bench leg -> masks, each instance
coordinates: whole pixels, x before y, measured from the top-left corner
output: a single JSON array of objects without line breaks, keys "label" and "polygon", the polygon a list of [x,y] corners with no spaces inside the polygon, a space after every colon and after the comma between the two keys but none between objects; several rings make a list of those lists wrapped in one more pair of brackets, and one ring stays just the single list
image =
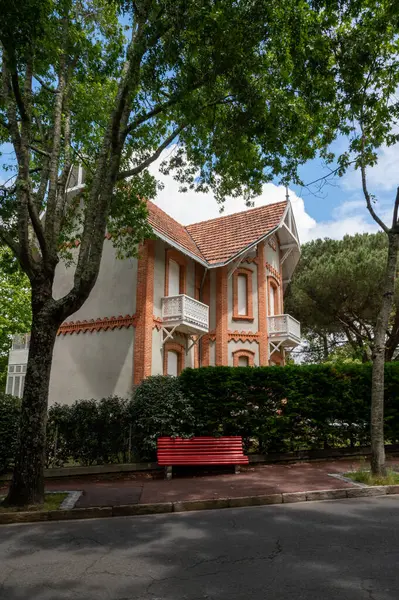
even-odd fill
[{"label": "bench leg", "polygon": [[235,465],[234,468],[234,472],[235,474],[239,474],[240,472],[240,465]]},{"label": "bench leg", "polygon": [[172,466],[166,466],[165,469],[165,479],[167,480],[171,480],[172,478]]}]

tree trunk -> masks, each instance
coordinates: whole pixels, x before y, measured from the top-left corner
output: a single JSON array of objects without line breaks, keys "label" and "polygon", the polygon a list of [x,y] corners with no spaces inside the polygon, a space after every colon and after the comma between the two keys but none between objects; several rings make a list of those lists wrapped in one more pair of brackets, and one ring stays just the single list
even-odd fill
[{"label": "tree trunk", "polygon": [[386,333],[393,304],[396,273],[399,243],[399,235],[390,231],[388,234],[388,256],[383,287],[383,297],[374,332],[374,343],[372,359],[373,363],[372,370],[371,413],[371,469],[373,474],[380,476],[386,474],[385,458],[384,435],[384,374]]},{"label": "tree trunk", "polygon": [[47,411],[49,384],[53,349],[59,324],[54,318],[50,306],[51,301],[38,312],[33,311],[33,315],[28,363],[21,410],[19,439],[12,481],[7,498],[4,502],[5,505],[22,506],[33,504],[42,504],[44,500],[44,472],[45,460]]}]

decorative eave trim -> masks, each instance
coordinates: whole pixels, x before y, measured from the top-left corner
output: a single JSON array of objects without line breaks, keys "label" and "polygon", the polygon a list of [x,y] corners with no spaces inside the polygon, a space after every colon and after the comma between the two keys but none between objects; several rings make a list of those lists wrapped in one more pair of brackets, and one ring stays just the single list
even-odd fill
[{"label": "decorative eave trim", "polygon": [[117,317],[113,316],[88,320],[74,321],[67,322],[61,325],[56,335],[64,335],[83,332],[84,333],[88,332],[91,333],[100,331],[104,331],[124,328],[135,327],[137,319],[135,315],[127,315],[123,316],[121,315]]}]

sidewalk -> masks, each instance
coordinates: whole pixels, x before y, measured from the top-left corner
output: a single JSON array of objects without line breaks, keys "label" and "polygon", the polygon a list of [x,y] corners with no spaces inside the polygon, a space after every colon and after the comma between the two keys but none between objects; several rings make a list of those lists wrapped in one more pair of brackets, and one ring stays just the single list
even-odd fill
[{"label": "sidewalk", "polygon": [[[238,498],[248,496],[262,496],[272,494],[309,491],[354,488],[354,484],[328,476],[334,473],[344,473],[359,468],[359,461],[332,461],[328,462],[299,463],[286,465],[261,465],[245,467],[240,474],[216,474],[201,476],[176,476],[170,481],[151,478],[147,473],[100,477],[63,478],[56,480],[47,480],[45,489],[50,491],[65,490],[79,490],[83,492],[75,507],[80,508],[168,502],[173,502],[227,498]],[[399,459],[389,461],[390,466],[399,466]],[[6,486],[0,489],[0,495],[6,491]]]}]

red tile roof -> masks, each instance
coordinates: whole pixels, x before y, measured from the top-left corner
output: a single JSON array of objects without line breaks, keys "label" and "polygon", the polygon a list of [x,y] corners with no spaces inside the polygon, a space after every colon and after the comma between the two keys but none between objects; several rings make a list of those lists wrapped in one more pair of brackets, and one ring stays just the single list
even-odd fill
[{"label": "red tile roof", "polygon": [[148,213],[149,211],[148,221],[155,231],[175,242],[191,253],[198,257],[203,261],[207,261],[201,253],[199,249],[186,229],[186,228],[171,217],[156,205],[150,201],[147,201]]},{"label": "red tile roof", "polygon": [[149,221],[155,231],[164,235],[210,265],[225,263],[249,246],[255,243],[278,226],[287,207],[287,201],[280,202],[251,209],[245,211],[193,224],[184,227],[151,202],[148,202],[149,216]]}]

